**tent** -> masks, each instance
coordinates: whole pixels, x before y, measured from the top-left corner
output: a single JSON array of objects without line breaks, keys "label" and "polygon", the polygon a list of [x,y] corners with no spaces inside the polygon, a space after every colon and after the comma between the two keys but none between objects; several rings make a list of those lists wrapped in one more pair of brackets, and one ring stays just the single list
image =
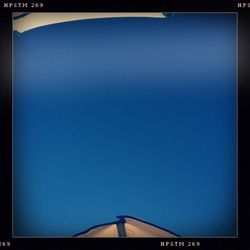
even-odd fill
[{"label": "tent", "polygon": [[127,216],[116,216],[119,220],[109,223],[94,226],[78,234],[74,235],[74,237],[84,238],[95,237],[119,237],[123,238],[130,237],[170,237],[170,238],[174,237],[178,237],[178,235],[170,231],[150,223],[134,217],[125,215]]},{"label": "tent", "polygon": [[114,13],[92,13],[94,12],[88,13],[33,13],[17,12],[13,14],[13,29],[21,33],[35,28],[44,26],[54,24],[72,21],[81,20],[101,18],[108,18],[131,17],[140,17],[161,18],[168,18],[173,14],[169,13],[154,12],[142,13],[133,13],[135,12],[128,13],[124,12]]}]

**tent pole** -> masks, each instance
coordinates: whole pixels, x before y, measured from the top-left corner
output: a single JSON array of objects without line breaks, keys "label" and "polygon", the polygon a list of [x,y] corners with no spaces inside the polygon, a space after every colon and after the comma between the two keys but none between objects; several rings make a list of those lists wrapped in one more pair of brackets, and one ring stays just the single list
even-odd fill
[{"label": "tent pole", "polygon": [[125,224],[121,222],[119,222],[115,225],[117,226],[118,234],[120,238],[126,238],[127,237],[125,228]]}]

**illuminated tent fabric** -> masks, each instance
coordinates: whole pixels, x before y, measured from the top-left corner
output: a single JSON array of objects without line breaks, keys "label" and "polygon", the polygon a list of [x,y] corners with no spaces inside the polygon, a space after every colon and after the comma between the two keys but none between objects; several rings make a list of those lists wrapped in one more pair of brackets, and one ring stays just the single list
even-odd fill
[{"label": "illuminated tent fabric", "polygon": [[92,12],[86,13],[36,13],[15,12],[13,15],[13,30],[17,31],[20,33],[39,27],[54,24],[72,21],[81,20],[101,18],[108,18],[131,17],[139,17],[162,18],[168,18],[172,15],[171,13],[151,12],[144,13],[142,12],[136,13],[132,12],[128,13],[124,12],[112,13],[101,13],[103,12],[95,13]]},{"label": "illuminated tent fabric", "polygon": [[152,224],[134,217],[128,216],[116,216],[120,220],[113,222],[99,225],[92,227],[85,231],[73,236],[83,238],[94,237],[123,237],[121,238],[128,237],[177,237],[179,236],[165,229]]}]

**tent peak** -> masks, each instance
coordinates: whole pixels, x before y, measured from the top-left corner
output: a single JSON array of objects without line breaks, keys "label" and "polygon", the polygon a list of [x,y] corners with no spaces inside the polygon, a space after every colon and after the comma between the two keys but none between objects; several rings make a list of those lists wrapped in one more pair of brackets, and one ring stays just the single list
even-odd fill
[{"label": "tent peak", "polygon": [[131,237],[178,237],[180,236],[170,231],[156,225],[140,219],[133,216],[125,215],[116,216],[119,220],[108,223],[96,225],[74,236],[77,237],[118,237],[122,238]]}]

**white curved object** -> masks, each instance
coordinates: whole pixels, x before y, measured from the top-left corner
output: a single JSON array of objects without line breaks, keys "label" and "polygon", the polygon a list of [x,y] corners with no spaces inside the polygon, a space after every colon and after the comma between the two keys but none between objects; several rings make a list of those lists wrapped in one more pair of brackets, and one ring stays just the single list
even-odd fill
[{"label": "white curved object", "polygon": [[25,13],[13,13],[13,30],[17,31],[20,33],[39,27],[54,24],[72,21],[89,19],[106,18],[132,17],[139,17],[162,18],[166,18],[163,13],[159,12],[153,13],[128,13],[124,12],[106,13],[93,13],[87,12],[89,13],[27,13],[25,16]]}]

